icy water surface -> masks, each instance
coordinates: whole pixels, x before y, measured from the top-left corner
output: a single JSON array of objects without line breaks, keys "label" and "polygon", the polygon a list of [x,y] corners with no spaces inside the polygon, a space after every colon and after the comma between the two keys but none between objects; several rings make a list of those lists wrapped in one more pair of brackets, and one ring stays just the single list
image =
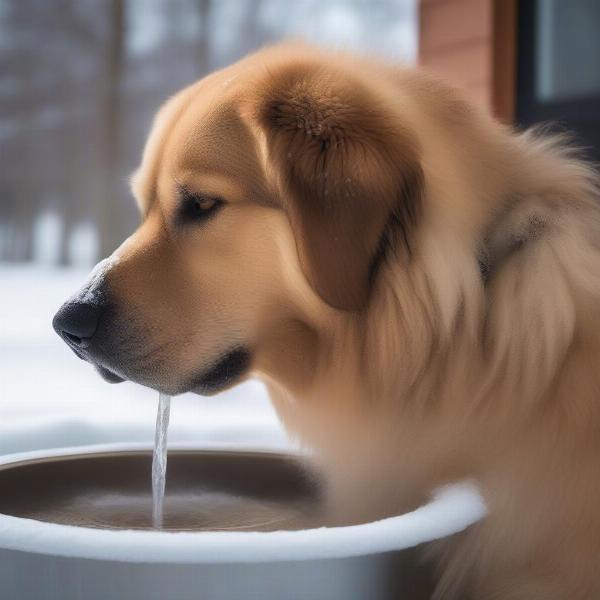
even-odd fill
[{"label": "icy water surface", "polygon": [[163,505],[166,479],[167,459],[167,435],[169,422],[171,397],[160,392],[156,424],[152,468],[153,517],[153,526],[156,528],[162,528],[163,522]]}]

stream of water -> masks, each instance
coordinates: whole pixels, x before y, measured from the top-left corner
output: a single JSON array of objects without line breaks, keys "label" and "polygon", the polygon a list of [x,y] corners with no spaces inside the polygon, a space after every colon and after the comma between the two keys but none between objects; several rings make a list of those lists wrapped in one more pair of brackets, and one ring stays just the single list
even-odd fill
[{"label": "stream of water", "polygon": [[153,512],[152,516],[154,528],[162,528],[163,522],[163,506],[166,480],[167,458],[167,435],[169,422],[171,397],[160,392],[156,423],[152,468],[152,483],[153,505]]}]

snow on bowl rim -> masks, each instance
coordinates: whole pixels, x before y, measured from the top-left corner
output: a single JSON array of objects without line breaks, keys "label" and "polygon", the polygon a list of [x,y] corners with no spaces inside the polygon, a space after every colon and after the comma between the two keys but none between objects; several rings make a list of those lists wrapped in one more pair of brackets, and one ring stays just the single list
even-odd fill
[{"label": "snow on bowl rim", "polygon": [[[66,557],[139,563],[210,564],[255,563],[349,558],[405,549],[457,533],[483,518],[488,511],[475,483],[465,481],[439,488],[428,503],[409,513],[359,525],[289,531],[255,532],[202,531],[190,532],[119,530],[100,529],[51,523],[0,514],[0,549]],[[32,451],[0,457],[0,466],[26,461],[75,455],[114,452],[152,450],[149,444],[112,443],[107,444]],[[199,444],[171,444],[170,449],[180,450],[245,451],[255,453],[294,454],[294,450],[227,443],[203,443]]]}]

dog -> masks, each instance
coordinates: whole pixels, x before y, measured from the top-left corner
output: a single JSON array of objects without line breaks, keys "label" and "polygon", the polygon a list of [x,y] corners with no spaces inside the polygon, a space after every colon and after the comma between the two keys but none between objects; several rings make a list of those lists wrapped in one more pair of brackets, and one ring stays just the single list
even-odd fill
[{"label": "dog", "polygon": [[311,450],[327,476],[327,504],[337,523],[353,523],[398,514],[421,504],[436,486],[468,477],[478,482],[490,513],[481,523],[429,550],[439,565],[436,599],[568,600],[600,598],[600,221],[598,177],[563,138],[537,131],[515,132],[464,99],[460,92],[422,72],[296,43],[265,48],[175,94],[158,112],[131,186],[143,219],[137,231],[95,269],[89,281],[55,314],[54,328],[79,357],[92,363],[107,381],[132,380],[168,394],[219,392],[252,375],[262,379],[289,434]]}]

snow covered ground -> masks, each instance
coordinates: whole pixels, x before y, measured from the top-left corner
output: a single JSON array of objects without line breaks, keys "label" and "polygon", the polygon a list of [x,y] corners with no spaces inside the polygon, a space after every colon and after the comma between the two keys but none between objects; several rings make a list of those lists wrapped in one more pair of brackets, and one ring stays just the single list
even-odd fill
[{"label": "snow covered ground", "polygon": [[[37,449],[112,442],[152,442],[158,399],[156,392],[128,382],[112,386],[103,381],[90,365],[77,359],[52,330],[51,319],[57,308],[85,279],[86,270],[0,264],[0,454]],[[216,397],[208,398],[188,394],[177,397],[172,402],[169,441],[174,442],[233,441],[277,446],[286,444],[286,438],[268,401],[265,389],[259,382],[250,381]]]}]

